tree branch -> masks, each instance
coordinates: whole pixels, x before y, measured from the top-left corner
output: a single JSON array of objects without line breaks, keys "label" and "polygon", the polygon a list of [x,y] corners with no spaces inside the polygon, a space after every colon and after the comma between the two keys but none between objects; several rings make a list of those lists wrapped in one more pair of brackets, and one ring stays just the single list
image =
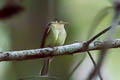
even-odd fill
[{"label": "tree branch", "polygon": [[[87,50],[84,46],[86,42],[85,40],[85,42],[75,43],[67,45],[61,46],[50,48],[44,48],[29,50],[16,51],[4,52],[0,52],[0,61],[16,61],[25,60],[34,59],[43,58],[55,56],[67,55],[71,55],[76,54],[79,52],[81,52],[79,53],[89,51],[96,50],[100,50],[107,46],[103,46],[106,45],[107,45],[109,41],[95,41],[91,43],[90,44]],[[117,40],[112,40],[110,44],[109,43],[109,48],[119,48],[120,46],[120,39],[115,39]]]},{"label": "tree branch", "polygon": [[109,40],[107,45],[105,45],[105,48],[101,49],[101,51],[99,55],[99,58],[96,68],[94,69],[93,70],[90,74],[86,80],[93,80],[96,75],[100,70],[106,57],[109,45],[110,43],[111,45],[111,42],[114,38],[117,31],[118,26],[120,21],[120,14],[119,16],[120,12],[120,0],[113,0],[114,5],[113,3],[114,9],[114,15],[112,23],[111,28],[108,33],[106,39],[107,40]]}]

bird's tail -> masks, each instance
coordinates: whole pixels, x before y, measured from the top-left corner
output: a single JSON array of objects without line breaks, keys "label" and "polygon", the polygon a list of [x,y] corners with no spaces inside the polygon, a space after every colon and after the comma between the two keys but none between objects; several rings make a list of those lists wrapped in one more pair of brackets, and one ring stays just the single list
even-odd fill
[{"label": "bird's tail", "polygon": [[44,59],[44,63],[42,69],[40,73],[41,76],[48,76],[49,65],[50,63],[50,58],[46,58],[48,59]]}]

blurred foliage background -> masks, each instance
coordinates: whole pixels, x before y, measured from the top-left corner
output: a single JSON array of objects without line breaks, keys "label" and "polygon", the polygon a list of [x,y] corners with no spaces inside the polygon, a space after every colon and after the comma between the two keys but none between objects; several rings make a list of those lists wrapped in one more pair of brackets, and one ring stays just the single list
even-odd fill
[{"label": "blurred foliage background", "polygon": [[[52,18],[56,17],[61,20],[69,22],[69,25],[66,25],[67,35],[68,33],[67,39],[65,44],[69,44],[77,41],[81,41],[88,40],[87,37],[89,33],[88,32],[91,27],[92,23],[95,23],[94,19],[95,19],[97,13],[104,8],[113,5],[107,0],[91,0],[93,1],[87,0],[23,0],[22,4],[25,8],[24,12],[21,13],[8,20],[1,20],[0,25],[0,37],[1,35],[0,44],[0,50],[3,51],[13,50],[34,49],[39,48],[43,32],[47,23],[52,20]],[[87,56],[85,60],[84,58],[86,54],[76,54],[78,55],[68,56],[63,56],[55,57],[55,58],[52,63],[50,69],[50,75],[53,76],[58,77],[58,79],[63,80],[84,80],[93,66],[88,56]],[[22,77],[33,76],[38,76],[42,65],[42,59],[37,59],[39,60],[20,61],[20,62],[16,61],[12,62],[1,62],[0,65],[0,79],[3,80],[17,80]],[[120,76],[119,67],[120,67],[119,62],[120,58],[119,49],[113,49],[115,50],[110,50],[103,68],[102,70],[102,74],[105,80],[119,80],[120,78],[119,74]],[[109,26],[112,18],[112,13],[110,13],[100,24],[96,30],[94,34],[94,35],[104,29],[104,28]],[[72,76],[69,76],[70,73],[79,61],[83,62],[79,67],[74,73]],[[3,3],[4,5],[4,0],[0,0],[0,8],[2,8]],[[40,78],[35,78],[33,79],[27,79],[30,80],[44,80]],[[96,56],[97,51],[93,51],[95,52],[92,52],[94,57]],[[119,32],[116,37],[119,38]],[[98,38],[101,39],[105,37],[103,37]]]}]

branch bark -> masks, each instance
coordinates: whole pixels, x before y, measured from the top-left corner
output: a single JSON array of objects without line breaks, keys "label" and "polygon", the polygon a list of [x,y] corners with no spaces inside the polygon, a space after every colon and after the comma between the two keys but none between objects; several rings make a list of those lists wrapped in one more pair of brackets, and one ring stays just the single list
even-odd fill
[{"label": "branch bark", "polygon": [[85,48],[84,46],[85,46],[87,41],[82,42],[78,43],[75,43],[67,45],[61,46],[50,48],[44,48],[29,50],[16,51],[4,52],[0,52],[0,61],[19,61],[23,60],[36,59],[49,57],[58,56],[65,55],[69,55],[78,54],[78,52],[82,54],[82,52],[97,50],[100,50],[106,47],[105,44],[106,46],[109,42],[109,48],[119,48],[120,46],[120,39],[115,39],[117,40],[112,40],[110,44],[109,41],[95,41],[91,43],[90,44],[88,47],[88,49]]}]

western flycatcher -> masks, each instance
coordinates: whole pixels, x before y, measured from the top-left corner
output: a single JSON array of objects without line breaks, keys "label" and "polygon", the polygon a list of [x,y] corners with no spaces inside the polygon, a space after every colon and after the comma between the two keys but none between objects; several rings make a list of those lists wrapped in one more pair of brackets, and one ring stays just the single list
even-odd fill
[{"label": "western flycatcher", "polygon": [[[42,43],[41,44],[41,48],[47,47],[51,47],[60,46],[64,44],[66,37],[66,32],[64,26],[67,22],[60,21],[56,19],[55,21],[50,22],[47,26],[43,35]],[[48,74],[49,65],[51,61],[51,56],[50,58],[46,58],[44,61],[44,64],[41,71],[41,76],[47,76]]]}]

